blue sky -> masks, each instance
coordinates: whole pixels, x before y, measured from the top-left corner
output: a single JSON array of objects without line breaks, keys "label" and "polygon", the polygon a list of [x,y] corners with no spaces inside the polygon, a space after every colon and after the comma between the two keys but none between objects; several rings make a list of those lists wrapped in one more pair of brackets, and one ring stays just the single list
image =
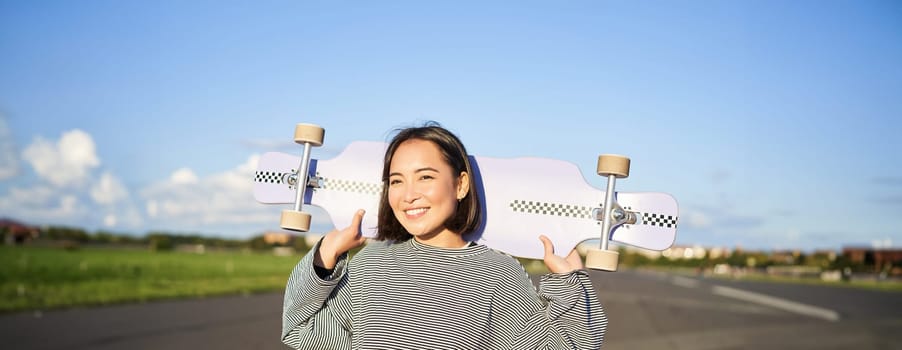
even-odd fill
[{"label": "blue sky", "polygon": [[[384,140],[391,129],[433,119],[459,134],[472,154],[497,157],[540,156],[576,162],[590,183],[604,186],[593,173],[598,153],[621,153],[632,157],[631,177],[617,185],[620,191],[659,191],[672,193],[681,204],[681,226],[676,243],[775,249],[836,249],[846,245],[902,246],[902,141],[902,5],[895,1],[573,1],[462,2],[188,1],[0,1],[0,215],[36,224],[59,224],[137,234],[157,229],[244,238],[277,227],[279,208],[255,204],[249,189],[256,157],[267,151],[297,152],[291,140],[295,122],[317,123],[326,128],[326,145],[313,155],[329,159],[353,140]],[[316,229],[330,228],[320,213]]]}]

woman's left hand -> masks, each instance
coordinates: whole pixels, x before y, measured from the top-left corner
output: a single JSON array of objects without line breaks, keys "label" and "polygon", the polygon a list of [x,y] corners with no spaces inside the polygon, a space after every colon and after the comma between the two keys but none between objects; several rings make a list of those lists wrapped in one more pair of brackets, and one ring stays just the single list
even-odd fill
[{"label": "woman's left hand", "polygon": [[563,258],[554,254],[554,248],[552,242],[546,236],[542,235],[539,238],[543,243],[545,254],[543,259],[546,266],[552,273],[568,273],[577,270],[583,269],[583,265],[581,257],[575,248],[568,254],[566,258]]}]

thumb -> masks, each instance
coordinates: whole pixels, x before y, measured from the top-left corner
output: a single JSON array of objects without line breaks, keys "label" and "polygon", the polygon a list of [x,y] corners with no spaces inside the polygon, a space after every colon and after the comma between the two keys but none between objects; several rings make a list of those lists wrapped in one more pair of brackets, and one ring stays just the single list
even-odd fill
[{"label": "thumb", "polygon": [[365,211],[366,210],[360,209],[353,215],[351,226],[359,231]]},{"label": "thumb", "polygon": [[542,242],[544,247],[545,254],[546,256],[550,255],[554,255],[554,249],[553,244],[550,240],[549,238],[544,235],[540,235],[539,238]]}]

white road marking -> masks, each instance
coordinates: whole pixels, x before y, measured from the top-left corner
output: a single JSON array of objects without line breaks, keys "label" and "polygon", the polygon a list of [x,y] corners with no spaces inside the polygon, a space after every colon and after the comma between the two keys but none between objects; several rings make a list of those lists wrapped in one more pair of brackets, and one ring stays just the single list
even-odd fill
[{"label": "white road marking", "polygon": [[838,313],[832,310],[800,303],[757,293],[721,286],[713,286],[712,291],[714,294],[756,303],[811,317],[819,318],[833,322],[839,321],[840,317]]},{"label": "white road marking", "polygon": [[671,283],[678,286],[689,288],[696,288],[699,286],[699,282],[697,280],[690,278],[679,276],[673,276],[671,279]]}]

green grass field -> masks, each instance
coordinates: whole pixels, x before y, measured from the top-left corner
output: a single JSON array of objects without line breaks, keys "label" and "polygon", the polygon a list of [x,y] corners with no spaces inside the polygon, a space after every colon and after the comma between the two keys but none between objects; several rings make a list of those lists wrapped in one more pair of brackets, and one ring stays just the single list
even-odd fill
[{"label": "green grass field", "polygon": [[[276,256],[270,253],[214,252],[199,254],[176,252],[156,252],[138,249],[84,248],[73,250],[53,248],[0,246],[0,312],[22,311],[146,301],[162,299],[199,297],[230,294],[245,294],[283,290],[291,271],[302,256]],[[530,273],[547,273],[542,262],[523,259],[524,265]]]},{"label": "green grass field", "polygon": [[[66,307],[148,301],[162,299],[200,297],[230,294],[247,294],[282,290],[292,269],[302,256],[278,256],[268,253],[236,252],[209,252],[202,254],[175,252],[155,252],[139,249],[87,248],[68,250],[54,248],[0,246],[0,312],[62,308]],[[902,283],[853,282],[849,283],[809,281],[808,283],[874,289],[898,292],[902,290]],[[540,274],[548,272],[541,260],[520,260],[530,274]],[[672,273],[692,273],[692,270],[664,269]],[[792,283],[801,283],[797,280],[778,280],[768,278],[764,280]]]},{"label": "green grass field", "polygon": [[152,252],[147,250],[101,249],[84,248],[71,251],[49,248],[0,246],[0,312],[47,309],[86,305],[97,305],[171,298],[200,297],[215,295],[265,292],[282,290],[292,269],[301,256],[283,257],[260,253],[218,252],[199,254],[172,252]]}]

